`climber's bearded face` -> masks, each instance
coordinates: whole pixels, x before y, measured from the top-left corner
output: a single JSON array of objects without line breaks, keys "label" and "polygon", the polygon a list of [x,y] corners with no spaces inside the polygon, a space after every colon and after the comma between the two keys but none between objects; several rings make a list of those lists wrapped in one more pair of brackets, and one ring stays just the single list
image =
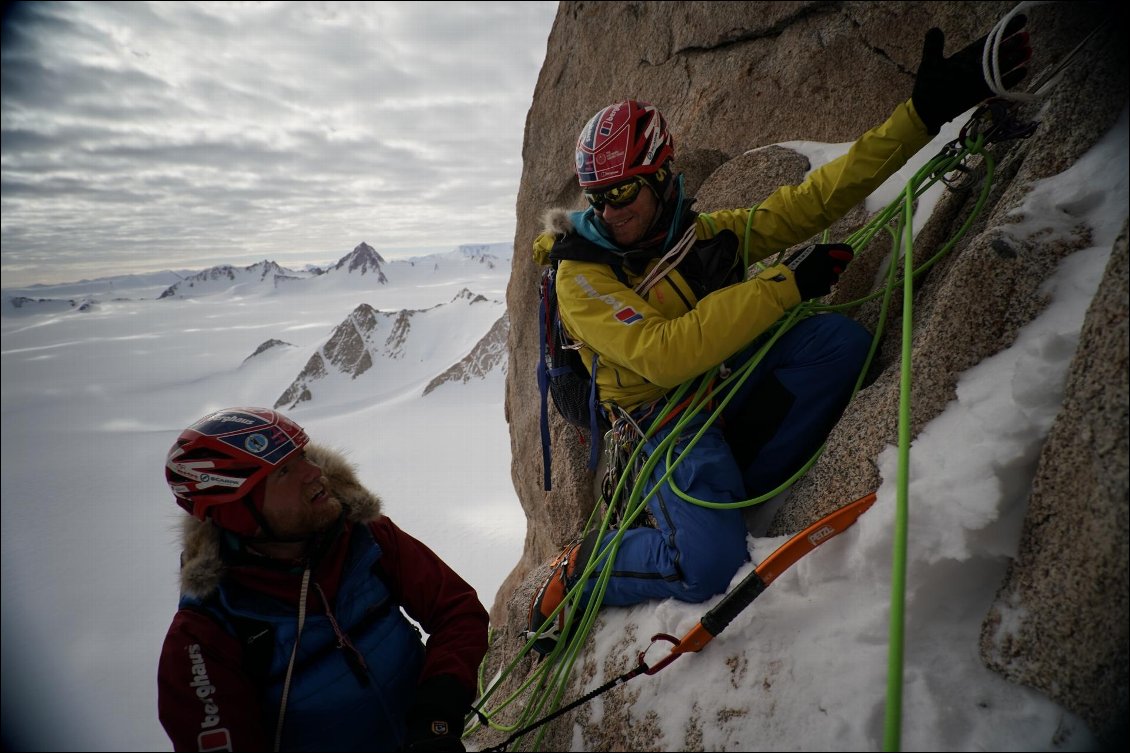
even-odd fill
[{"label": "climber's bearded face", "polygon": [[636,178],[634,198],[627,202],[601,201],[601,194],[585,194],[594,210],[617,244],[622,247],[630,247],[640,242],[652,226],[660,209],[659,200],[649,186],[641,179]]}]

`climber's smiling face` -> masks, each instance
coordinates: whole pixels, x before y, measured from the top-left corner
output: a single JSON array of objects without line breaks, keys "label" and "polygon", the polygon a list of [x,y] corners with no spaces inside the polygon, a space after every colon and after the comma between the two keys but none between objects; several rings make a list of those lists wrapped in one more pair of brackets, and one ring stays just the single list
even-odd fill
[{"label": "climber's smiling face", "polygon": [[617,244],[622,247],[630,247],[641,241],[653,223],[660,208],[659,200],[644,179],[638,177],[626,183],[598,192],[586,192],[585,196]]}]

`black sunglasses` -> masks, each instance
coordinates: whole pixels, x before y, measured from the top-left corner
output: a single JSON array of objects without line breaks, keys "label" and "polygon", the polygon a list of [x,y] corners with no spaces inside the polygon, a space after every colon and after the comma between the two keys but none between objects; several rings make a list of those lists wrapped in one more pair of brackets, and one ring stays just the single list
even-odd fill
[{"label": "black sunglasses", "polygon": [[646,185],[645,179],[637,177],[628,182],[617,185],[601,191],[584,191],[584,196],[591,206],[598,212],[603,211],[606,205],[616,208],[621,208],[629,205],[636,200],[642,187]]}]

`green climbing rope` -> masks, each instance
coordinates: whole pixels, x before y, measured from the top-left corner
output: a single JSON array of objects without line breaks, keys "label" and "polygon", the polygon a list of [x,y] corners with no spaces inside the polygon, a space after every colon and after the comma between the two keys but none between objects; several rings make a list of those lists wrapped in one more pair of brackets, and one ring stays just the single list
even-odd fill
[{"label": "green climbing rope", "polygon": [[[878,322],[868,355],[853,388],[852,397],[859,391],[883,336],[891,300],[898,287],[898,258],[902,250],[903,338],[899,418],[899,476],[892,587],[891,630],[888,664],[888,700],[884,739],[888,750],[897,749],[900,734],[903,637],[902,632],[906,560],[907,476],[910,436],[911,324],[914,280],[944,257],[962,239],[984,207],[992,182],[993,162],[982,150],[982,136],[961,145],[951,144],[914,174],[898,198],[845,240],[854,248],[864,248],[879,232],[888,231],[894,239],[885,284],[868,295],[847,303],[829,306],[806,301],[788,312],[768,333],[752,358],[729,374],[717,367],[705,376],[687,381],[671,394],[647,431],[638,436],[610,499],[601,498],[583,528],[585,534],[595,529],[598,542],[612,529],[616,533],[590,557],[577,584],[539,630],[529,636],[524,648],[483,688],[476,706],[482,720],[474,722],[466,734],[473,734],[484,721],[493,729],[510,733],[559,708],[576,661],[596,619],[612,570],[602,565],[614,559],[624,534],[646,510],[649,500],[662,488],[669,487],[686,502],[712,508],[734,508],[761,504],[791,487],[818,459],[823,450],[821,446],[805,464],[777,488],[753,498],[728,504],[692,498],[675,485],[671,474],[717,418],[774,343],[799,321],[817,313],[850,309],[882,297]],[[912,256],[914,203],[926,190],[972,155],[981,155],[987,170],[980,193],[968,219],[937,253],[915,269]],[[504,680],[524,660],[543,631],[553,624],[562,609],[566,609],[566,640],[559,641],[552,652],[533,669],[518,688],[487,711],[487,705]],[[647,454],[643,448],[674,409],[689,398],[689,404],[673,419],[677,425]],[[710,413],[684,448],[676,452],[676,444],[692,420],[709,409]],[[662,458],[667,463],[667,470],[645,495],[644,484]],[[500,722],[498,716],[523,699],[527,700],[511,723]],[[589,577],[596,577],[592,598],[581,604],[581,586]],[[544,741],[544,727],[532,746],[539,750]],[[634,471],[635,484],[627,483]]]}]

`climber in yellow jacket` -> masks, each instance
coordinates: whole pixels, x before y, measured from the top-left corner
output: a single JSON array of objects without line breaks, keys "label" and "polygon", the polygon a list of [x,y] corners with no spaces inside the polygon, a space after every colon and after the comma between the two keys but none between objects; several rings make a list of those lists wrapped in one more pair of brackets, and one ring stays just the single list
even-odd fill
[{"label": "climber in yellow jacket", "polygon": [[[887,121],[863,134],[845,155],[812,172],[800,185],[781,187],[756,207],[697,214],[674,168],[674,142],[661,111],[649,103],[627,99],[599,110],[582,129],[576,147],[576,174],[590,208],[582,212],[550,211],[545,232],[534,243],[534,258],[541,264],[558,263],[556,286],[560,317],[593,373],[601,411],[614,426],[623,421],[647,430],[672,389],[722,363],[735,369],[752,357],[757,339],[787,311],[805,300],[826,296],[852,258],[852,249],[844,244],[812,244],[747,280],[745,261],[760,261],[815,236],[873,192],[950,121],[992,94],[980,72],[984,38],[946,59],[940,29],[927,33],[912,98],[897,106]],[[857,322],[836,313],[806,317],[775,342],[717,421],[675,467],[672,482],[690,497],[715,502],[735,502],[768,492],[792,475],[822,443],[846,405],[870,343],[870,334]],[[748,559],[745,528],[739,508],[710,508],[687,502],[664,484],[648,503],[657,525],[625,531],[602,602],[621,606],[656,597],[700,602],[725,590],[737,569]],[[559,604],[599,543],[590,538],[565,550],[530,606],[530,630],[536,630]],[[1020,82],[1031,54],[1021,15],[1007,27],[999,53],[1006,88]],[[650,454],[679,422],[666,420],[644,445]],[[563,613],[534,646],[548,652],[564,620]],[[683,429],[682,447],[708,416],[700,414]],[[644,483],[648,493],[668,470],[662,461]]]},{"label": "climber in yellow jacket", "polygon": [[[692,280],[698,270],[686,272],[676,265],[643,297],[633,290],[659,261],[661,255],[639,254],[644,264],[634,265],[628,254],[623,266],[629,284],[622,283],[611,264],[569,259],[570,247],[590,244],[618,253],[614,246],[664,240],[672,224],[661,220],[666,207],[658,196],[672,195],[665,204],[678,203],[677,182],[668,165],[645,173],[640,166],[625,166],[623,173],[639,176],[616,189],[621,196],[631,190],[633,201],[626,205],[601,196],[601,191],[586,191],[603,209],[569,214],[560,209],[549,215],[554,225],[534,241],[534,260],[546,266],[554,249],[560,261],[557,280],[560,314],[570,333],[582,343],[582,361],[591,363],[594,349],[600,355],[596,376],[601,401],[629,411],[663,397],[672,388],[708,370],[740,351],[803,298],[796,273],[784,265],[775,266],[742,283],[741,243],[752,263],[814,236],[868,196],[931,138],[909,102],[900,105],[886,122],[863,135],[844,156],[813,172],[801,185],[780,188],[757,207],[696,214],[687,209],[682,218],[693,231],[692,255],[703,256],[701,246],[710,245],[709,254],[716,254],[724,244],[727,259],[721,282],[737,283],[711,292],[711,280]],[[603,109],[589,124],[610,118],[621,132],[642,142],[649,127],[659,131],[664,143],[660,157],[670,159],[674,148],[663,117],[652,105],[629,100]],[[635,231],[635,226],[650,218],[651,239]],[[623,151],[620,145],[599,144],[593,151]],[[629,323],[620,312],[629,308],[642,318]],[[806,266],[799,268],[802,275],[814,272]]]}]

